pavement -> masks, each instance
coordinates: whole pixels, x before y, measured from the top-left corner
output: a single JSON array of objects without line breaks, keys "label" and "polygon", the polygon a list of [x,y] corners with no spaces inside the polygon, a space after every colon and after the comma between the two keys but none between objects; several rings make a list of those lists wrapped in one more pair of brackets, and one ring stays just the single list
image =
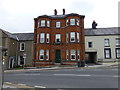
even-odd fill
[{"label": "pavement", "polygon": [[[103,63],[100,65],[101,64],[97,65],[93,64],[95,65],[91,64],[87,65],[84,67],[79,67],[75,66],[69,67],[71,66],[63,67],[56,66],[54,67],[50,67],[48,68],[49,67],[43,68],[30,68],[18,70],[7,70],[3,71],[6,73],[13,72],[26,72],[40,70],[56,70],[69,69],[78,69],[76,68],[85,69],[89,69],[103,67],[109,67],[116,66],[120,65],[116,62],[114,63]],[[22,85],[14,84],[10,82],[4,82],[3,86],[3,90],[5,88],[33,88],[28,86]],[[41,88],[42,88],[42,87],[41,86]]]}]

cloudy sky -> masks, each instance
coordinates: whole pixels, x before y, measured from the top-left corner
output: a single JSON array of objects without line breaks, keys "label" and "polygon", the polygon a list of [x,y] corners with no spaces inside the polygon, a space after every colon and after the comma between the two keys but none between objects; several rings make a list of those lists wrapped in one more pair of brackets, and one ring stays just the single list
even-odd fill
[{"label": "cloudy sky", "polygon": [[85,15],[85,28],[91,28],[91,24],[94,19],[98,24],[98,28],[107,27],[117,27],[118,25],[118,1],[120,0],[0,0],[0,28],[4,29],[5,30],[13,33],[20,32],[33,32],[34,28],[34,21],[33,19],[41,15],[45,15],[43,14],[49,15],[53,15],[54,13],[54,9],[57,9],[58,13],[58,14],[62,14],[62,9],[65,8],[66,10],[66,14],[73,13],[77,13],[81,15]]}]

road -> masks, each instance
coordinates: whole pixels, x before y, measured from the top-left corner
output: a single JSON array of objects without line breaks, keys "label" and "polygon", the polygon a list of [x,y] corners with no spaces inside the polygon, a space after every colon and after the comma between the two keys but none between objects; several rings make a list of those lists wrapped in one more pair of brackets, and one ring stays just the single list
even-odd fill
[{"label": "road", "polygon": [[56,70],[49,70],[37,71],[21,72],[17,72],[5,73],[4,76],[4,82],[11,82],[17,84],[24,84],[28,86],[34,87],[51,88],[118,88],[118,68],[114,67],[104,68],[88,69],[79,69],[81,68],[76,69],[72,69]]}]

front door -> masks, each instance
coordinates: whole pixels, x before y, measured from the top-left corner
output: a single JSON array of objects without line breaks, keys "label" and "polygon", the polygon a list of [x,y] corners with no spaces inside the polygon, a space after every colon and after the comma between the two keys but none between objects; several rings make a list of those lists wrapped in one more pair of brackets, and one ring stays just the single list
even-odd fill
[{"label": "front door", "polygon": [[10,57],[9,66],[9,68],[13,68],[14,64],[14,58],[12,57]]},{"label": "front door", "polygon": [[60,50],[56,50],[56,63],[60,63],[61,58],[60,54]]}]

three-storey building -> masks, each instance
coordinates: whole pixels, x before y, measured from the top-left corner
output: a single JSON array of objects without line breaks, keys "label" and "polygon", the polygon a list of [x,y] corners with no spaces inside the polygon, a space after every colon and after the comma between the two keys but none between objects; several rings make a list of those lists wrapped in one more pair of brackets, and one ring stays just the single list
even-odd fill
[{"label": "three-storey building", "polygon": [[58,63],[58,64],[63,65],[71,65],[76,64],[81,60],[85,60],[85,48],[84,31],[84,15],[80,15],[75,13],[67,14],[65,14],[65,11],[63,15],[57,15],[56,11],[55,14],[56,15],[50,15],[52,16],[47,15],[43,15],[36,18],[34,20],[35,25],[34,30],[34,58],[33,62],[34,66],[39,67],[39,66],[54,65]]}]

